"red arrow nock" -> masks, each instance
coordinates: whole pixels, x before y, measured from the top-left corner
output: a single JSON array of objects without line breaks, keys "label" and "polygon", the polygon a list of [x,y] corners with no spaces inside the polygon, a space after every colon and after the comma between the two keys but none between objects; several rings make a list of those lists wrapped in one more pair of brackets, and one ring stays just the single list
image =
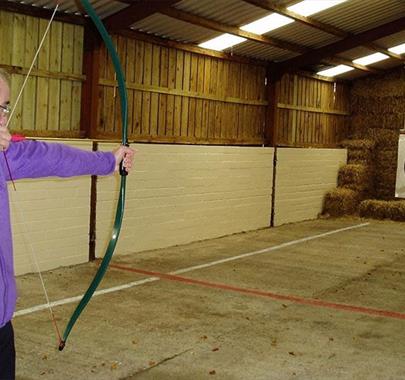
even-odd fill
[{"label": "red arrow nock", "polygon": [[26,137],[22,135],[16,134],[14,135],[12,135],[11,141],[14,142],[20,142],[26,140]]}]

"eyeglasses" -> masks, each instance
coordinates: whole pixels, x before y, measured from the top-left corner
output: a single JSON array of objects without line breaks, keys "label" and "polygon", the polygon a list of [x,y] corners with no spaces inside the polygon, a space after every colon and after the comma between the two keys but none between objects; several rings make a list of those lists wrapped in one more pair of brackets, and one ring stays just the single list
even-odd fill
[{"label": "eyeglasses", "polygon": [[11,111],[11,107],[8,105],[5,106],[1,105],[0,106],[0,113],[3,115],[8,115]]}]

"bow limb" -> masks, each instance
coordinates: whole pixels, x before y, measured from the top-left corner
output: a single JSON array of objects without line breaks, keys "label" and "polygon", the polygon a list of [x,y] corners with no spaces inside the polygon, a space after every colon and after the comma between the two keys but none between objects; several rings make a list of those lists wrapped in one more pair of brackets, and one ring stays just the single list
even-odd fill
[{"label": "bow limb", "polygon": [[[64,348],[68,337],[72,329],[78,318],[90,300],[101,281],[107,269],[112,257],[117,244],[121,229],[125,206],[126,178],[127,173],[121,163],[120,168],[121,179],[119,196],[111,238],[104,256],[95,276],[72,315],[65,329],[59,348],[60,352]],[[111,57],[117,76],[121,107],[122,129],[122,144],[127,146],[127,119],[128,107],[126,86],[123,72],[118,55],[111,38],[100,19],[92,7],[88,0],[80,0],[81,4],[89,16],[99,32],[104,42]]]}]

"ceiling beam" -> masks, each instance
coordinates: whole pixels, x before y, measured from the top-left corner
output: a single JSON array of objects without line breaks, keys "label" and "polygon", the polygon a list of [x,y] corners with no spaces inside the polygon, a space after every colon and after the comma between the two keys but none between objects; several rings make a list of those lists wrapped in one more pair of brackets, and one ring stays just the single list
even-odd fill
[{"label": "ceiling beam", "polygon": [[[284,16],[289,17],[305,25],[341,38],[347,38],[353,35],[339,28],[333,26],[329,24],[318,21],[310,17],[303,16],[295,12],[291,11],[286,8],[279,5],[273,1],[269,0],[243,0],[248,3],[256,6],[279,14]],[[372,50],[385,54],[392,58],[403,61],[405,61],[405,57],[391,52],[387,49],[383,47],[376,43],[371,43],[364,45]]]},{"label": "ceiling beam", "polygon": [[[132,1],[129,6],[119,11],[108,17],[103,20],[105,26],[107,30],[111,33],[126,29],[135,23],[151,15],[171,6],[180,0],[157,0],[153,1],[149,0],[138,0],[136,1]],[[128,0],[123,2],[128,3]]]},{"label": "ceiling beam", "polygon": [[246,57],[228,53],[201,48],[196,45],[188,43],[184,43],[163,38],[142,32],[137,31],[129,29],[124,29],[126,30],[119,31],[118,34],[126,37],[155,44],[166,47],[180,50],[185,51],[192,53],[204,55],[213,57],[246,64],[262,66],[263,67],[267,66],[268,62],[262,60],[251,58]]},{"label": "ceiling beam", "polygon": [[[173,8],[167,8],[159,12],[173,18],[209,29],[246,38],[249,40],[277,47],[282,49],[300,53],[300,54],[310,52],[310,49],[301,45],[295,44],[272,38],[244,31],[237,27],[224,24],[198,16]],[[354,67],[360,70],[368,72],[376,73],[377,70],[361,65],[357,65],[348,60],[344,60],[343,58],[334,57],[333,62],[331,59],[325,60],[326,64],[332,64],[337,62]]]},{"label": "ceiling beam", "polygon": [[209,29],[218,31],[223,33],[227,33],[248,39],[249,40],[273,46],[282,49],[299,53],[304,53],[309,51],[309,49],[301,45],[296,44],[278,39],[260,35],[244,31],[237,27],[228,25],[188,13],[178,9],[172,8],[161,9],[160,13],[176,19]]},{"label": "ceiling beam", "polygon": [[303,66],[317,63],[324,59],[359,46],[364,45],[391,34],[396,33],[405,29],[405,16],[396,20],[379,26],[352,36],[345,38],[339,41],[317,49],[312,50],[309,52],[297,57],[295,57],[273,65],[274,69],[281,72],[295,70]]}]

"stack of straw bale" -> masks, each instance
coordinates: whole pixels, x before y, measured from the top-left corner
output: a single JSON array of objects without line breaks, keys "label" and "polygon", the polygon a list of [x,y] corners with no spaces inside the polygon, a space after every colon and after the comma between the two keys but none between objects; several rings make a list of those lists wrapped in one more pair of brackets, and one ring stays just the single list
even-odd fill
[{"label": "stack of straw bale", "polygon": [[365,200],[360,203],[359,212],[360,216],[368,218],[385,219],[389,219],[397,221],[405,221],[405,200],[393,200],[389,201],[370,199],[372,200]]},{"label": "stack of straw bale", "polygon": [[324,204],[324,213],[336,216],[359,213],[360,216],[373,218],[405,221],[405,201],[395,199],[395,190],[399,132],[405,125],[405,68],[401,67],[379,76],[371,76],[355,81],[351,89],[351,104],[352,108],[351,127],[351,140],[343,141],[342,146],[348,149],[348,164],[340,169],[338,181],[338,188],[329,192],[326,196]]},{"label": "stack of straw bale", "polygon": [[375,143],[371,140],[363,140],[357,139],[355,140],[346,140],[342,142],[342,146],[348,149],[348,164],[341,167],[338,176],[338,187],[328,192],[325,197],[323,210],[323,214],[332,216],[353,215],[358,214],[359,210],[359,205],[362,200],[368,198],[373,192],[374,185],[373,180],[373,169],[372,165],[373,161]]}]

